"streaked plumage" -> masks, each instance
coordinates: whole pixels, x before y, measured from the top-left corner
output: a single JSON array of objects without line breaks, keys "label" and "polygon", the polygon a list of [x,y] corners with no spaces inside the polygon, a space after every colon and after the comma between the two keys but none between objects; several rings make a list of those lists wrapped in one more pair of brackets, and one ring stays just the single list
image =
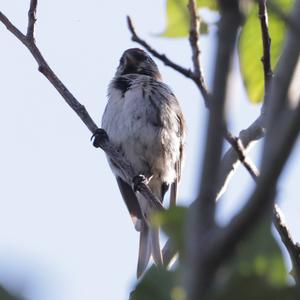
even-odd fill
[{"label": "streaked plumage", "polygon": [[[149,181],[148,185],[161,202],[167,190],[172,185],[172,196],[176,198],[177,180],[179,182],[184,149],[185,124],[181,110],[176,98],[168,86],[162,82],[161,76],[155,63],[143,50],[135,48],[126,50],[120,60],[120,64],[114,77],[109,86],[108,93],[108,102],[102,120],[102,127],[107,133],[111,142],[116,145],[118,149],[131,164],[137,175],[143,174]],[[135,193],[122,174],[114,164],[109,161],[112,170],[116,177],[119,188],[132,218],[136,229],[140,232],[140,244],[137,277],[141,275],[147,266],[151,254],[157,265],[163,265],[159,241],[159,229],[153,228],[149,222],[149,216],[151,209],[147,202],[139,193]]]}]

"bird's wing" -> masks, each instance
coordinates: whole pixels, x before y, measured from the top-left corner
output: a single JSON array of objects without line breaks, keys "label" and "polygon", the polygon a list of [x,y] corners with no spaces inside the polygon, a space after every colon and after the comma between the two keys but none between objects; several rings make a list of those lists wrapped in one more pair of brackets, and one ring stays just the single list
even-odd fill
[{"label": "bird's wing", "polygon": [[179,152],[179,158],[177,162],[175,163],[176,177],[175,181],[171,184],[170,202],[170,206],[172,206],[176,205],[177,196],[177,192],[178,182],[180,181],[181,175],[181,169],[184,156],[184,144],[186,131],[186,127],[183,115],[180,109],[179,109],[177,113],[177,117],[178,121],[179,129],[178,135],[180,139]]},{"label": "bird's wing", "polygon": [[124,201],[127,207],[135,227],[137,231],[140,231],[142,216],[141,210],[136,196],[133,190],[129,184],[124,181],[119,177],[116,177],[117,182]]}]

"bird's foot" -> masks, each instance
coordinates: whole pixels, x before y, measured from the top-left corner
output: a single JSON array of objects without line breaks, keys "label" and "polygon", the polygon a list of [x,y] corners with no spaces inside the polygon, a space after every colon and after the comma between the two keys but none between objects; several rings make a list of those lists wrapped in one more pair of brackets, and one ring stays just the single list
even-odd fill
[{"label": "bird's foot", "polygon": [[138,191],[139,189],[139,185],[143,183],[143,184],[147,184],[148,182],[147,178],[143,175],[142,174],[134,176],[132,180],[133,184],[133,188],[134,192]]},{"label": "bird's foot", "polygon": [[104,140],[108,140],[108,136],[105,130],[100,128],[98,128],[93,134],[91,138],[92,142],[93,140],[93,145],[94,147],[98,148],[102,145],[101,144]]}]

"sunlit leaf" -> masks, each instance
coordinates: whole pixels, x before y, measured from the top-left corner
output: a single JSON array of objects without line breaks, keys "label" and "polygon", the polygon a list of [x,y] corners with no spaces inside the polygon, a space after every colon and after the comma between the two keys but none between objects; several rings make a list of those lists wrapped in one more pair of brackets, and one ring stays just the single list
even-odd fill
[{"label": "sunlit leaf", "polygon": [[215,0],[197,0],[197,6],[200,8],[207,8],[211,10],[217,10],[218,8],[217,1]]},{"label": "sunlit leaf", "polygon": [[[264,83],[263,66],[261,60],[263,51],[261,34],[260,23],[258,16],[258,8],[256,4],[252,9],[241,32],[239,43],[240,64],[241,70],[248,96],[251,102],[257,103],[262,101],[264,92]],[[273,69],[274,69],[278,61],[281,52],[286,30],[285,23],[273,12],[269,10],[269,30],[271,38],[271,64]],[[289,11],[293,4],[294,0],[274,0],[284,12]]]},{"label": "sunlit leaf", "polygon": [[[184,37],[188,35],[189,27],[189,15],[187,6],[188,2],[187,0],[167,0],[166,7],[166,28],[162,34],[162,36],[167,37]],[[216,0],[197,0],[197,4],[199,8],[207,8],[213,10],[217,10]],[[202,20],[200,27],[200,33],[208,33],[208,24]]]}]

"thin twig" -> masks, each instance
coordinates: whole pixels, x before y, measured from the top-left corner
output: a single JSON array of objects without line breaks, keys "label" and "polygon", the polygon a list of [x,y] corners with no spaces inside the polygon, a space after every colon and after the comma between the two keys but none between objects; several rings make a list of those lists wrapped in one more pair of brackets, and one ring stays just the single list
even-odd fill
[{"label": "thin twig", "polygon": [[35,25],[34,27],[36,20],[36,16],[37,0],[31,0],[30,5],[30,7],[28,13],[28,20],[27,33],[26,35],[28,39],[33,41],[34,39],[34,33]]},{"label": "thin twig", "polygon": [[273,73],[271,67],[271,54],[270,56],[271,48],[271,39],[269,34],[268,21],[268,17],[267,8],[266,4],[267,0],[260,0],[258,1],[259,11],[259,17],[261,26],[261,30],[263,46],[263,55],[261,60],[262,60],[264,71],[265,94],[268,92],[270,83],[273,76]]},{"label": "thin twig", "polygon": [[0,22],[2,22],[6,27],[8,31],[9,31],[26,46],[26,37],[18,28],[14,26],[6,16],[0,11]]},{"label": "thin twig", "polygon": [[[172,61],[164,54],[162,54],[157,51],[152,47],[144,40],[139,37],[136,32],[131,19],[128,15],[127,18],[127,22],[130,33],[131,31],[132,37],[132,41],[136,42],[142,46],[155,57],[162,61],[165,65],[170,67],[186,77],[191,79],[197,86],[201,91],[205,91],[206,87],[203,86],[203,82],[197,77],[191,69],[188,69],[181,66],[177,64]],[[202,95],[206,104],[208,101],[208,96],[206,91]]]},{"label": "thin twig", "polygon": [[[83,105],[80,103],[78,101],[60,80],[52,70],[42,55],[40,51],[36,45],[33,39],[28,39],[20,30],[16,28],[2,12],[0,12],[0,21],[6,26],[9,31],[17,37],[26,47],[31,53],[35,59],[38,64],[39,71],[50,81],[57,91],[61,94],[64,99],[69,105],[76,113],[81,119],[91,132],[94,133],[98,128],[94,121],[93,121]],[[31,24],[34,26],[34,23]]]},{"label": "thin twig", "polygon": [[199,57],[201,52],[200,51],[199,43],[200,29],[200,17],[197,11],[197,5],[195,0],[189,0],[188,6],[190,18],[189,40],[192,52],[193,72],[195,77],[199,79],[197,80],[202,83],[198,85],[198,87],[202,94],[205,101],[206,106],[208,106],[207,100],[208,98],[208,92],[204,79],[201,68],[200,60]]},{"label": "thin twig", "polygon": [[231,133],[227,131],[225,135],[226,140],[228,141],[235,150],[237,154],[239,159],[247,170],[255,182],[257,181],[257,177],[259,176],[259,171],[256,167],[254,163],[246,156],[245,148],[240,138],[237,137],[232,135]]},{"label": "thin twig", "polygon": [[192,56],[193,66],[194,67],[193,71],[196,76],[199,77],[201,76],[201,72],[199,56],[200,56],[199,39],[200,31],[199,33],[200,25],[200,17],[197,11],[197,6],[195,0],[189,0],[188,6],[190,18],[189,40],[190,42],[192,52]]},{"label": "thin twig", "polygon": [[[229,149],[228,149],[222,159],[221,164],[219,177],[218,181],[216,185],[216,199],[218,199],[223,195],[226,190],[229,183],[240,161],[239,158],[239,154],[233,146]],[[245,149],[249,149],[256,141],[262,138],[265,134],[265,130],[266,116],[263,111],[258,118],[247,128],[243,130],[239,134],[238,139],[240,139],[242,144]]]},{"label": "thin twig", "polygon": [[[25,45],[35,59],[38,64],[38,69],[50,82],[53,86],[60,94],[66,102],[79,117],[91,132],[94,134],[98,132],[99,128],[90,116],[85,108],[73,95],[56,75],[50,67],[42,55],[39,49],[36,45],[33,37],[35,20],[34,14],[37,4],[37,0],[31,0],[28,16],[28,36],[25,36],[20,30],[16,28],[4,14],[0,11],[0,20],[13,35]],[[98,140],[99,144],[96,146],[101,148],[123,172],[124,176],[134,185],[134,177],[140,174],[135,174],[131,166],[117,150],[115,146],[110,142],[108,138],[103,138]],[[149,187],[145,183],[141,182],[136,186],[137,189],[152,205],[158,209],[163,209],[163,208],[160,202],[152,193]]]},{"label": "thin twig", "polygon": [[172,68],[180,73],[186,77],[191,78],[189,79],[195,80],[194,75],[191,69],[188,69],[181,66],[175,63],[168,58],[165,54],[161,54],[159,53],[153,48],[144,40],[139,37],[136,32],[133,24],[131,19],[128,15],[127,17],[127,21],[128,27],[132,35],[132,41],[136,42],[141,45],[155,57],[162,61],[164,64]]},{"label": "thin twig", "polygon": [[284,217],[280,209],[276,204],[273,211],[274,220],[274,224],[280,236],[282,241],[286,248],[289,254],[292,261],[293,269],[294,274],[297,279],[297,281],[300,281],[300,244],[295,242],[292,237],[290,232],[285,222]]}]

